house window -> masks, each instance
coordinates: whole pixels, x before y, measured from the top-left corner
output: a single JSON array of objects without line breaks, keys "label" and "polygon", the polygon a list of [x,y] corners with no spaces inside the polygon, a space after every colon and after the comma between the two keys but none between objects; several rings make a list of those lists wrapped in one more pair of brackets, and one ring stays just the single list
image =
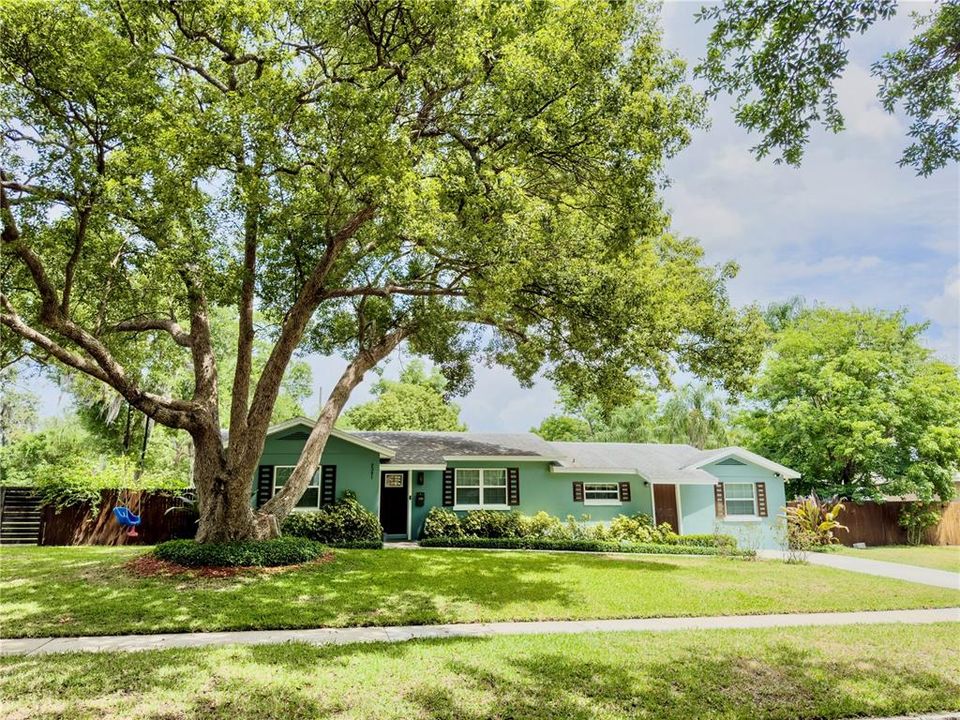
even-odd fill
[{"label": "house window", "polygon": [[506,469],[468,468],[455,469],[455,507],[471,508],[490,507],[503,508],[507,507],[507,474]]},{"label": "house window", "polygon": [[727,516],[757,516],[755,492],[755,487],[753,483],[725,483],[723,484],[725,507]]},{"label": "house window", "polygon": [[[319,507],[320,493],[320,482],[319,471],[314,473],[309,485],[300,499],[297,503],[296,508],[315,509]],[[273,494],[275,495],[284,485],[293,473],[295,466],[275,466],[274,471]]]},{"label": "house window", "polygon": [[617,483],[584,483],[584,505],[620,505],[619,487]]}]

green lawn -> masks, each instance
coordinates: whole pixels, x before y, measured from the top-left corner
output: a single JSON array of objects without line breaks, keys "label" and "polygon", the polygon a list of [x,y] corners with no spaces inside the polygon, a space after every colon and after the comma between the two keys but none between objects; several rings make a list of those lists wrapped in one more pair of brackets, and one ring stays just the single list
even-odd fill
[{"label": "green lawn", "polygon": [[138,548],[73,547],[58,548],[5,548],[0,556],[0,620],[3,637],[207,630],[288,628],[326,626],[412,624],[506,620],[563,619],[730,614],[936,607],[960,605],[960,592],[805,565],[708,557],[614,557],[566,554],[422,550],[338,550],[333,561],[281,573],[229,578],[135,578],[122,565],[145,550]]},{"label": "green lawn", "polygon": [[33,719],[212,718],[371,718],[478,720],[482,718],[572,719],[655,718],[685,720],[692,718],[831,718],[892,715],[960,709],[960,655],[955,650],[960,624],[680,632],[534,636],[426,641],[319,648],[302,644],[12,658],[0,661],[0,716]]},{"label": "green lawn", "polygon": [[889,546],[871,547],[861,550],[848,547],[843,547],[837,550],[840,554],[877,560],[893,562],[956,572],[960,572],[960,546]]}]

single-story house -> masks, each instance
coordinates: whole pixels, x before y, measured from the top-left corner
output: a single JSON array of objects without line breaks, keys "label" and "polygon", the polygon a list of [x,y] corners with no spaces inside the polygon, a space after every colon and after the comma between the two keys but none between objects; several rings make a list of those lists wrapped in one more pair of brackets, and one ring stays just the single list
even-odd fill
[{"label": "single-story house", "polygon": [[[418,539],[429,509],[438,505],[460,513],[473,509],[516,510],[530,515],[542,510],[560,518],[590,516],[590,521],[605,522],[621,514],[646,513],[658,524],[668,522],[679,534],[731,533],[753,547],[772,548],[781,546],[778,516],[785,503],[784,480],[800,477],[797,472],[737,446],[705,451],[683,444],[653,444],[548,442],[533,433],[441,432],[361,432],[333,430],[322,455],[321,467],[298,504],[298,510],[309,510],[334,501],[344,490],[354,491],[360,503],[379,516],[387,539]],[[285,483],[299,458],[314,421],[295,418],[270,428],[258,469],[252,503],[260,507]]]}]

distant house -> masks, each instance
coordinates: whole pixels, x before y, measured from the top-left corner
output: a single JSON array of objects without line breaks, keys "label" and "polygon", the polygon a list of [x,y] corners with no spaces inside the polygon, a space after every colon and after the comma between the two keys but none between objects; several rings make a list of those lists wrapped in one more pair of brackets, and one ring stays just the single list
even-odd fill
[{"label": "distant house", "polygon": [[[345,490],[353,491],[361,503],[379,516],[387,539],[418,539],[428,510],[439,505],[459,513],[479,508],[501,511],[517,510],[530,515],[542,510],[558,517],[590,515],[591,521],[606,522],[621,514],[646,513],[658,523],[668,522],[679,534],[723,532],[736,535],[756,546],[770,548],[780,546],[777,516],[785,503],[784,480],[800,477],[797,472],[739,447],[702,451],[688,445],[548,442],[531,433],[439,432],[350,432],[335,430],[327,442],[317,474],[298,504],[298,510],[309,510],[334,501]],[[270,428],[257,473],[253,503],[259,507],[281,488],[298,460],[314,421],[297,417]]]}]

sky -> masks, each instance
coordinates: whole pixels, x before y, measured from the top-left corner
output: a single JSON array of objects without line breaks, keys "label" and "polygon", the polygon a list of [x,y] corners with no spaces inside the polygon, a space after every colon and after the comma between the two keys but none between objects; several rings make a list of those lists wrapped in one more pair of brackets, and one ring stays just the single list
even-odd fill
[{"label": "sky", "polygon": [[[838,135],[814,131],[801,168],[755,159],[750,149],[758,140],[734,124],[727,98],[721,97],[709,104],[710,128],[695,132],[691,145],[669,161],[667,171],[672,181],[664,195],[675,233],[699,238],[709,263],[737,262],[742,269],[727,287],[735,305],[765,304],[799,294],[808,301],[841,307],[906,308],[910,320],[931,323],[923,339],[943,360],[960,362],[960,169],[953,165],[923,179],[896,164],[906,143],[907,119],[885,113],[876,100],[877,83],[868,69],[884,52],[903,46],[912,34],[911,11],[928,11],[928,4],[912,3],[902,6],[894,19],[878,25],[851,43],[850,65],[836,88],[847,129]],[[479,365],[473,392],[457,400],[468,428],[480,431],[525,431],[555,411],[556,391],[545,380],[523,389],[506,369]],[[709,27],[693,21],[701,2],[665,2],[662,14],[665,45],[679,53],[692,68],[703,55]],[[62,415],[70,400],[47,382],[34,379],[32,389],[40,393],[42,416]],[[316,387],[330,389],[345,365],[342,359],[310,356]],[[399,352],[387,361],[383,372],[394,378],[408,358]],[[355,391],[350,404],[369,400],[370,378]],[[305,404],[308,414],[317,414],[318,393]]]}]

